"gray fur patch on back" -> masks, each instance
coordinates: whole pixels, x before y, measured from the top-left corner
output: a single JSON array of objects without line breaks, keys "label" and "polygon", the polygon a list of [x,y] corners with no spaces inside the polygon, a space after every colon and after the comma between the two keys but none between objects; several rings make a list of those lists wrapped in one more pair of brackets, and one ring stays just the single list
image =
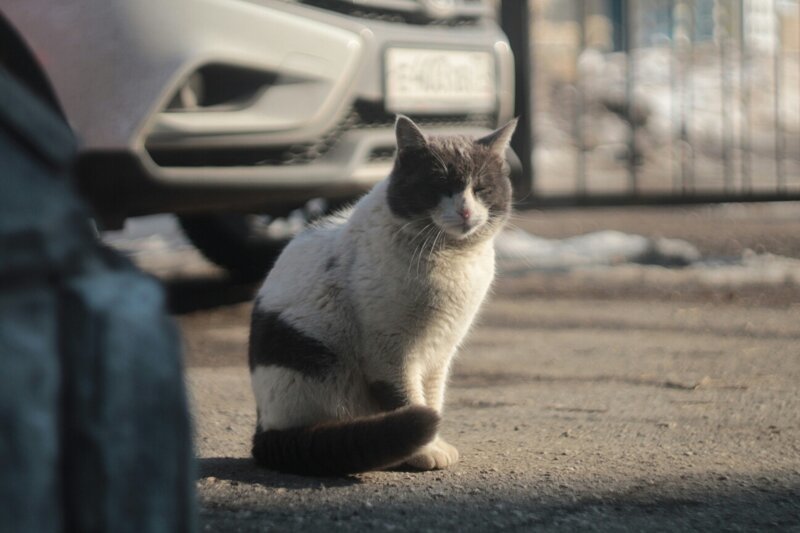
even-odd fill
[{"label": "gray fur patch on back", "polygon": [[255,307],[252,316],[249,349],[249,364],[251,372],[256,366],[268,366],[273,365],[291,369],[311,378],[319,379],[325,377],[336,364],[338,359],[335,353],[319,341],[303,333],[281,318],[279,313],[262,311]]}]

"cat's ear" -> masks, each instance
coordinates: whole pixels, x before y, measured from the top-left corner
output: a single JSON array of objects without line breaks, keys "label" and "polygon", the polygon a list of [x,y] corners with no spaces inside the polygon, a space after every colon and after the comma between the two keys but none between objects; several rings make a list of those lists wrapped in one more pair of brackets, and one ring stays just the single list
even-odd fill
[{"label": "cat's ear", "polygon": [[508,147],[513,134],[517,125],[518,119],[514,118],[503,126],[491,133],[477,140],[476,143],[486,146],[499,155],[504,156],[505,152]]},{"label": "cat's ear", "polygon": [[395,126],[395,130],[398,152],[402,152],[406,150],[423,148],[427,146],[427,141],[423,133],[411,119],[403,115],[397,115]]}]

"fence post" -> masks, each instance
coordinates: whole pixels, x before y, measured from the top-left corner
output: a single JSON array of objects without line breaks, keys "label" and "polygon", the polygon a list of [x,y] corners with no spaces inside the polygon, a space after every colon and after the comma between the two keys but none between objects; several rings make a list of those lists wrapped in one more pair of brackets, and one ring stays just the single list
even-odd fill
[{"label": "fence post", "polygon": [[517,198],[527,200],[533,188],[535,176],[532,160],[533,150],[533,133],[532,129],[533,109],[533,101],[531,77],[532,67],[530,48],[530,10],[528,0],[501,0],[501,25],[509,40],[510,45],[514,55],[515,75],[515,115],[520,119],[511,146],[520,158],[522,167],[522,178],[519,184],[515,184]]}]

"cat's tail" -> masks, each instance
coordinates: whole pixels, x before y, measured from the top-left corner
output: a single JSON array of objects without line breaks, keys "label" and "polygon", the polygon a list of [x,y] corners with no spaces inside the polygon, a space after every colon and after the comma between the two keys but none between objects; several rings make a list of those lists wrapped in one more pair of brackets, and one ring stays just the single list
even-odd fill
[{"label": "cat's tail", "polygon": [[259,431],[254,435],[252,452],[257,464],[277,471],[309,475],[343,475],[379,469],[398,464],[411,456],[436,436],[440,417],[434,410],[423,406],[409,406],[372,416],[291,429]]}]

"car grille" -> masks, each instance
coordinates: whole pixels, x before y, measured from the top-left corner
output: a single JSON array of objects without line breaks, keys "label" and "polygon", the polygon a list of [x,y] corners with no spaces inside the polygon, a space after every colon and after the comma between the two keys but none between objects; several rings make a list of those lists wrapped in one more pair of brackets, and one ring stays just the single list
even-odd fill
[{"label": "car grille", "polygon": [[482,0],[453,0],[449,16],[443,17],[431,16],[418,0],[406,0],[390,2],[383,0],[360,0],[356,2],[349,0],[299,0],[302,4],[355,17],[385,22],[418,25],[461,26],[475,25],[486,12]]},{"label": "car grille", "polygon": [[[363,101],[357,101],[348,115],[324,136],[314,142],[300,143],[280,147],[202,148],[165,148],[154,145],[147,145],[148,154],[156,164],[163,167],[218,167],[272,165],[301,165],[311,163],[326,154],[337,142],[344,133],[355,130],[384,129],[394,127],[395,115],[384,110],[382,104]],[[412,119],[423,128],[494,128],[496,119],[490,114],[453,114],[449,115],[419,116],[411,115]],[[394,146],[377,148],[370,156],[370,160],[383,160],[393,158]]]},{"label": "car grille", "polygon": [[[423,128],[470,127],[478,127],[493,128],[495,124],[494,114],[460,114],[438,115],[421,115],[407,114],[417,124]],[[380,128],[393,127],[397,115],[385,111],[382,104],[363,101],[358,101],[354,106],[353,113],[357,118],[357,127],[364,129],[369,128]]]}]

